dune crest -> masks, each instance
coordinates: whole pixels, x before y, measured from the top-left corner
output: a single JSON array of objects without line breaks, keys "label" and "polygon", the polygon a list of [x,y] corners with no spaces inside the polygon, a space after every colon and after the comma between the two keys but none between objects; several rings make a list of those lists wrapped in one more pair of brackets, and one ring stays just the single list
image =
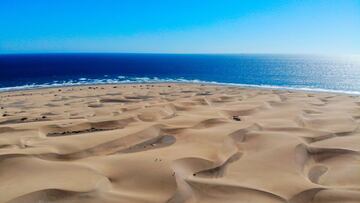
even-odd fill
[{"label": "dune crest", "polygon": [[237,87],[194,84],[131,84],[53,88],[0,93],[0,202],[22,203],[43,202],[64,202],[117,203],[121,202],[148,203],[287,203],[351,203],[360,202],[360,97],[328,93],[312,93],[280,90],[250,89]]}]

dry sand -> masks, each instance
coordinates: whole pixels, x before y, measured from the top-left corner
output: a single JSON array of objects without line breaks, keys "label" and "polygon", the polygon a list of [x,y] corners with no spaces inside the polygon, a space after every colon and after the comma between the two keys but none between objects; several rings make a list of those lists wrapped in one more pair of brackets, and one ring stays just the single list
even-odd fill
[{"label": "dry sand", "polygon": [[50,202],[125,203],[129,202],[208,203],[355,203],[360,202],[360,109],[360,97],[322,93],[313,93],[184,84],[139,84],[133,85],[82,86],[0,93],[0,202]]}]

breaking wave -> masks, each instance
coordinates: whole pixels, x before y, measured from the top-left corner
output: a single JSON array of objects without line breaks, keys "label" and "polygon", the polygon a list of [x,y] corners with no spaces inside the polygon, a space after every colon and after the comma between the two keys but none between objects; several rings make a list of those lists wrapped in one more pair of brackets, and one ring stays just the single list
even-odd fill
[{"label": "breaking wave", "polygon": [[147,77],[135,77],[121,76],[117,76],[113,78],[109,78],[106,74],[103,78],[94,79],[86,78],[82,77],[82,78],[66,80],[67,81],[54,81],[51,83],[40,83],[42,84],[35,83],[18,86],[8,87],[4,87],[0,88],[0,92],[9,91],[24,90],[29,89],[48,88],[55,87],[72,86],[104,84],[124,84],[147,83],[188,83],[205,84],[222,85],[235,86],[255,88],[278,89],[287,90],[295,90],[308,91],[319,92],[342,93],[347,94],[360,95],[360,91],[349,91],[341,90],[325,89],[309,87],[298,87],[280,86],[261,84],[257,85],[253,84],[227,83],[212,81],[207,81],[195,79],[175,78],[169,78]]}]

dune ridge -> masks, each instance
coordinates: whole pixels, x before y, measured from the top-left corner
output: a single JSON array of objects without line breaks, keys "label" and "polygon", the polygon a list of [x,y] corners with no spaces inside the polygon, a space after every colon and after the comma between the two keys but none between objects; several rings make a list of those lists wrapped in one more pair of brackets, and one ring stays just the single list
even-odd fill
[{"label": "dune ridge", "polygon": [[256,89],[226,86],[195,84],[163,84],[96,85],[29,90],[0,93],[0,202],[21,203],[44,202],[143,203],[236,203],[360,203],[360,97],[342,94],[306,92],[283,90]]}]

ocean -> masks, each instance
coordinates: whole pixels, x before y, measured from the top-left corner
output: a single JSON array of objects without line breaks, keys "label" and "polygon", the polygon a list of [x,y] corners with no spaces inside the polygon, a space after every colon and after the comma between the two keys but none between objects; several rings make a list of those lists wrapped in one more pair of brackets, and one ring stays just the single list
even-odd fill
[{"label": "ocean", "polygon": [[0,91],[5,91],[32,88],[89,84],[124,83],[181,82],[223,84],[251,87],[257,87],[322,91],[337,92],[360,94],[360,58],[355,56],[326,56],[304,55],[277,55],[255,54],[234,54],[230,55],[220,54],[2,54],[0,58]]}]

